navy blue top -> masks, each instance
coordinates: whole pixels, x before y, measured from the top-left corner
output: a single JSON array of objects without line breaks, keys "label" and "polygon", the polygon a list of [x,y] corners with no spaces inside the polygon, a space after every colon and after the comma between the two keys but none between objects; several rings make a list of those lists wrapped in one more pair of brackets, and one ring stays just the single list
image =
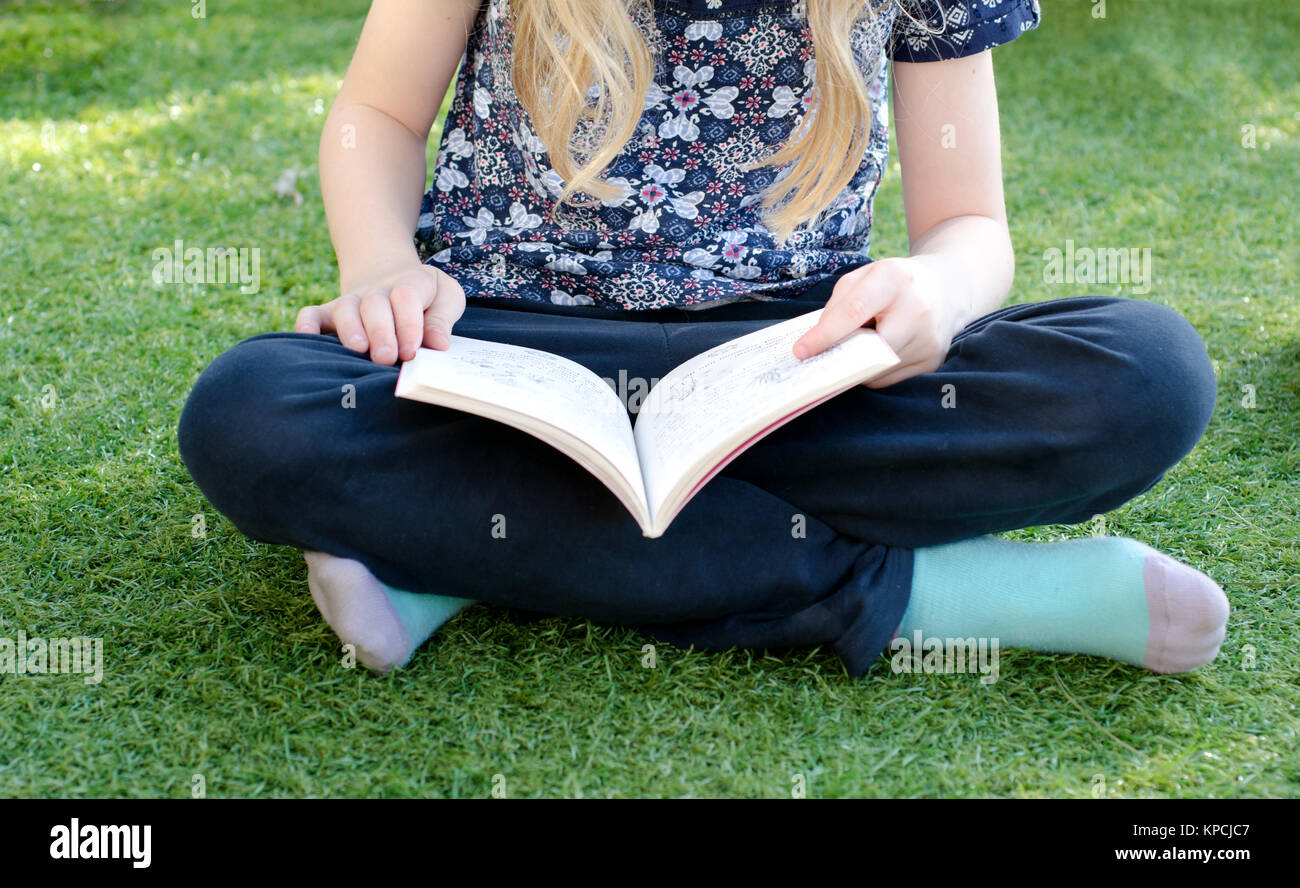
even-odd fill
[{"label": "navy blue top", "polygon": [[[887,60],[914,63],[963,57],[1008,42],[1040,22],[1039,0],[884,0],[874,15],[854,26],[850,40],[874,107],[869,144],[851,181],[827,209],[780,248],[759,218],[757,200],[782,169],[739,170],[736,165],[771,154],[796,128],[810,105],[816,67],[804,0],[653,0],[653,16],[634,16],[656,57],[655,74],[636,133],[604,173],[620,192],[608,201],[577,194],[579,205],[561,207],[559,227],[548,216],[563,185],[517,98],[510,77],[513,24],[509,0],[484,0],[457,76],[455,96],[443,129],[433,183],[424,196],[415,239],[421,258],[457,279],[468,296],[510,297],[561,304],[592,304],[615,308],[702,307],[734,301],[794,298],[837,269],[867,262],[873,202],[888,157]],[[580,159],[596,134],[589,120],[581,122],[572,147]]]}]

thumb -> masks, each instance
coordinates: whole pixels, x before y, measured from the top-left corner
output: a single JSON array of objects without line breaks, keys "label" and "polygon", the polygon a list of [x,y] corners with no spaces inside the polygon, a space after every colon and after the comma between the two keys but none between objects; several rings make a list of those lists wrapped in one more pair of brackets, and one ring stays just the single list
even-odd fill
[{"label": "thumb", "polygon": [[444,273],[438,272],[433,300],[424,315],[424,343],[426,347],[443,350],[449,348],[452,328],[463,314],[466,303],[463,289],[455,279]]},{"label": "thumb", "polygon": [[820,353],[842,341],[877,316],[890,302],[892,295],[887,288],[877,286],[869,273],[856,278],[845,277],[836,287],[816,324],[802,335],[794,344],[793,350],[796,357],[802,360]]}]

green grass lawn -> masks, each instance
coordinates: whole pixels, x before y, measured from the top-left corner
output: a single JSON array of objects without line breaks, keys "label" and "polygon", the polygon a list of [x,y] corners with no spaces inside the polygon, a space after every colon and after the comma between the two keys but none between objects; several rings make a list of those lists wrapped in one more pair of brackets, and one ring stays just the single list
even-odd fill
[{"label": "green grass lawn", "polygon": [[[209,796],[487,796],[499,774],[510,796],[788,796],[798,774],[812,795],[1213,796],[1300,794],[1298,608],[1300,565],[1300,402],[1295,213],[1300,139],[1299,6],[1280,0],[1112,0],[1102,21],[1084,0],[1046,0],[1043,28],[997,53],[1008,200],[1019,263],[1015,301],[1127,291],[1126,287],[1045,283],[1043,253],[1052,246],[1151,247],[1155,282],[1146,297],[1180,309],[1205,336],[1220,377],[1219,406],[1204,441],[1152,491],[1105,517],[1105,532],[1134,536],[1204,569],[1225,586],[1235,608],[1220,659],[1188,676],[1162,676],[1099,659],[1009,652],[992,687],[968,675],[893,675],[883,659],[866,679],[850,680],[832,654],[697,653],[659,647],[657,669],[642,668],[640,634],[561,618],[518,626],[494,609],[475,607],[455,620],[399,674],[382,678],[338,666],[337,641],[311,605],[298,552],[249,542],[205,502],[178,458],[174,425],[201,368],[241,337],[290,327],[298,307],[336,296],[336,275],[315,173],[317,136],[362,23],[364,1],[208,3],[206,20],[193,20],[188,2],[0,3],[0,636],[103,636],[106,676],[97,686],[73,676],[0,676],[0,795],[189,796],[199,774]],[[234,286],[156,286],[151,252],[180,238],[190,245],[260,248],[262,289],[248,296]],[[876,257],[906,250],[898,176],[892,165],[877,203]],[[302,206],[276,196],[272,184],[285,168],[301,169]],[[1092,525],[1027,528],[1013,538],[1052,539],[1092,534]],[[193,515],[204,515],[205,537],[193,536]]]}]

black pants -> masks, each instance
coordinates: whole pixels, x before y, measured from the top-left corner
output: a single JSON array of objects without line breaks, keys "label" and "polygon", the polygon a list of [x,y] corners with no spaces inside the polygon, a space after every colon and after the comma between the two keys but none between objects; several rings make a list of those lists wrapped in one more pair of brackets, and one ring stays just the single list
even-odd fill
[{"label": "black pants", "polygon": [[[1197,443],[1215,401],[1215,378],[1203,344],[1186,319],[1159,304],[1120,298],[1078,297],[1003,308],[975,321],[957,336],[941,369],[878,391],[859,386],[796,419],[738,458],[696,495],[662,538],[648,540],[612,494],[573,461],[525,433],[470,415],[394,397],[397,368],[379,366],[341,346],[334,336],[276,333],[252,337],[221,354],[201,375],[182,413],[178,438],[185,465],[213,505],[250,538],[358,559],[394,588],[464,597],[502,606],[640,627],[666,642],[708,648],[831,645],[854,676],[866,671],[901,621],[910,593],[913,548],[1033,525],[1083,522],[1149,489]],[[630,315],[608,310],[473,301],[454,331],[461,335],[531,346],[566,355],[604,377],[653,378],[714,345],[824,304],[834,279],[802,300]]]}]

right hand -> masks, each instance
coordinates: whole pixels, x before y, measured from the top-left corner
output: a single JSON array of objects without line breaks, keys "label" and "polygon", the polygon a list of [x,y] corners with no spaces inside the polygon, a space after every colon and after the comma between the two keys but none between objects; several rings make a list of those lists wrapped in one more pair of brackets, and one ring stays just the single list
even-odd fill
[{"label": "right hand", "polygon": [[398,360],[411,360],[420,346],[443,350],[449,348],[451,328],[465,310],[465,293],[455,279],[432,265],[403,264],[369,276],[351,291],[327,303],[305,307],[296,315],[295,332],[311,334],[334,333],[346,347],[360,353],[369,352],[371,360],[381,365],[391,365]]}]

